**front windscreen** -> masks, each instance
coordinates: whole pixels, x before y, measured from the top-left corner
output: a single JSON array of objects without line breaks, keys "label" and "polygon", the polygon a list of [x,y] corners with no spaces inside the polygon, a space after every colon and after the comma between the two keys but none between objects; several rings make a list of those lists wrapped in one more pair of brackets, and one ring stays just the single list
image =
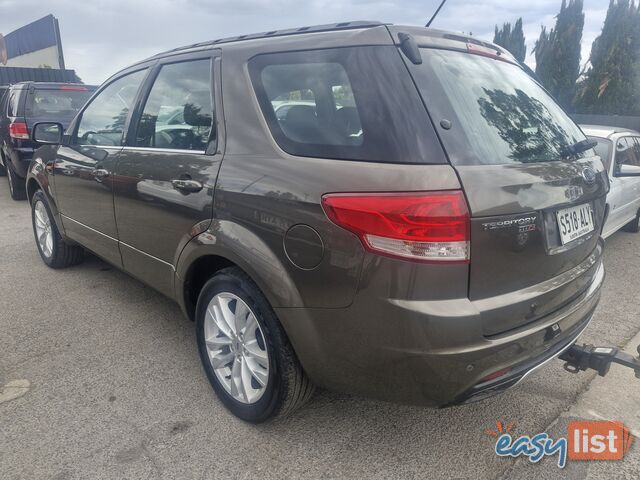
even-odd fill
[{"label": "front windscreen", "polygon": [[[439,128],[443,142],[453,164],[464,165],[520,163],[532,163],[561,160],[567,158],[567,147],[585,139],[582,132],[541,86],[519,67],[507,62],[459,51],[421,48],[422,64],[409,66],[434,122]],[[578,155],[588,155],[594,153],[590,149]]]}]

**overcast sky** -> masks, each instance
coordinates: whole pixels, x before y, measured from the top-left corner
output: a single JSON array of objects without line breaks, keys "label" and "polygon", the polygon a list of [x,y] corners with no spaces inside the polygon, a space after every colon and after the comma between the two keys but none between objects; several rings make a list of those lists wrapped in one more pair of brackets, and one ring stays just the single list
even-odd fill
[{"label": "overcast sky", "polygon": [[[356,20],[376,20],[398,24],[418,25],[426,23],[441,0],[163,0],[0,0],[0,33],[7,34],[15,29],[50,13],[59,19],[66,66],[74,69],[85,82],[98,84],[123,67],[161,51],[192,43],[228,36],[302,26]],[[492,40],[495,25],[522,17],[528,48],[527,63],[535,64],[531,52],[542,25],[552,28],[562,0],[448,0],[433,25],[438,28],[474,34],[478,38]],[[583,63],[587,60],[592,42],[600,32],[609,0],[585,0],[585,24],[582,49]]]}]

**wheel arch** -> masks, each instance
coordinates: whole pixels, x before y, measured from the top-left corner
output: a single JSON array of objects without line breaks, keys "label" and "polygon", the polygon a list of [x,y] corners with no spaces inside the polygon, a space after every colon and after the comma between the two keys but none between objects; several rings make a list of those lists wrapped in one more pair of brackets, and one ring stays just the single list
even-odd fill
[{"label": "wheel arch", "polygon": [[57,227],[62,236],[64,237],[64,228],[60,216],[56,201],[50,189],[49,177],[43,165],[37,163],[31,166],[27,174],[26,184],[27,200],[31,205],[33,197],[38,190],[41,190],[45,196]]},{"label": "wheel arch", "polygon": [[190,319],[194,319],[196,301],[199,293],[208,279],[221,269],[233,266],[238,267],[254,282],[267,298],[272,307],[302,307],[303,303],[299,292],[285,267],[265,243],[248,229],[230,221],[216,220],[208,230],[194,238],[186,245],[177,262],[175,276],[175,297],[183,311]]},{"label": "wheel arch", "polygon": [[41,187],[37,181],[33,178],[29,178],[27,181],[27,197],[30,204],[35,193],[38,189],[41,189]]}]

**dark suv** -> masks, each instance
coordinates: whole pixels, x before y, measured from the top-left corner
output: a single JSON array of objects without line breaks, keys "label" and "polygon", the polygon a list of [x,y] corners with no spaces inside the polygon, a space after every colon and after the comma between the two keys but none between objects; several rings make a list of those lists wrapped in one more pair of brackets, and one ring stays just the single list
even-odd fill
[{"label": "dark suv", "polygon": [[33,82],[21,82],[11,86],[5,94],[0,98],[0,174],[7,174],[11,195],[14,200],[22,200],[26,198],[25,183],[26,173],[36,145],[30,139],[30,129],[35,123],[43,121],[55,121],[66,127],[97,87],[77,84]]},{"label": "dark suv", "polygon": [[291,412],[311,396],[313,385],[396,401],[435,406],[460,404],[502,391],[573,344],[592,318],[604,277],[601,234],[608,184],[602,163],[579,128],[504,49],[472,38],[423,28],[357,22],[244,36],[188,46],[144,60],[109,78],[65,131],[54,123],[35,125],[34,138],[51,144],[36,151],[27,184],[37,245],[45,264],[58,269],[81,261],[84,247],[175,300],[196,324],[198,347],[207,376],[222,402],[239,417],[255,422]]}]

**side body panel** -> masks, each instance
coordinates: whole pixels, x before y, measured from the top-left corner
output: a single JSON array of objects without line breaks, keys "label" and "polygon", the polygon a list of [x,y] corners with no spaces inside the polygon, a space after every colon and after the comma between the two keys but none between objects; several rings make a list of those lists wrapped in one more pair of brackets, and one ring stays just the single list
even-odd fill
[{"label": "side body panel", "polygon": [[609,174],[609,179],[611,186],[610,192],[607,196],[607,203],[609,206],[609,213],[603,233],[603,237],[607,238],[633,220],[640,209],[640,177],[620,177],[616,176],[616,170],[617,142],[624,138],[634,138],[633,136],[625,135],[616,135],[611,139],[613,143],[612,158]]},{"label": "side body panel", "polygon": [[113,172],[120,147],[112,148],[85,146],[62,146],[58,147],[53,174],[55,178],[57,203],[66,235],[117,266],[122,266],[118,245],[117,230],[113,208],[113,177],[106,172]]},{"label": "side body panel", "polygon": [[[251,276],[275,308],[315,307],[331,309],[344,308],[351,304],[359,286],[365,253],[360,240],[354,235],[330,222],[321,207],[322,194],[334,192],[400,192],[456,189],[460,187],[455,171],[447,164],[441,146],[436,140],[426,155],[425,164],[378,163],[294,156],[283,151],[272,138],[249,77],[247,62],[256,55],[273,51],[303,50],[362,45],[387,45],[391,42],[385,27],[346,33],[340,36],[319,34],[313,37],[279,39],[280,45],[248,41],[224,47],[222,59],[222,82],[225,123],[227,132],[225,155],[219,172],[214,201],[213,221],[209,229],[187,245],[177,267],[176,296],[180,298],[189,266],[196,258],[207,255],[219,255],[236,263]],[[374,256],[367,268],[374,268],[377,263],[391,263],[391,268],[380,267],[381,276],[378,281],[392,294],[407,298],[435,298],[445,293],[438,278],[427,275],[424,265]],[[449,266],[447,277],[461,287],[454,294],[464,295],[467,289],[468,265]],[[290,238],[300,226],[318,236],[312,246],[308,238]],[[313,256],[317,262],[306,263]]]}]

